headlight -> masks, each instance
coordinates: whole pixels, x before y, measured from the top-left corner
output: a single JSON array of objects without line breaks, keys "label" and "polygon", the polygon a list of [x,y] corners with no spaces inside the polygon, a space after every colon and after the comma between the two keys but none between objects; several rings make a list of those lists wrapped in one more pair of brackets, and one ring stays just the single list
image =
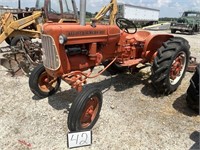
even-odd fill
[{"label": "headlight", "polygon": [[60,44],[64,44],[67,40],[67,37],[66,36],[62,34],[62,35],[59,36],[59,42]]}]

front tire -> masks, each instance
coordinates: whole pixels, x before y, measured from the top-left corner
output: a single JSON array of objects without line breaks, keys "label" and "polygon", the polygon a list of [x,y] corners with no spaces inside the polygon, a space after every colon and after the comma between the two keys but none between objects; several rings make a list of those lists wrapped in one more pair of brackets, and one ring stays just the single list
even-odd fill
[{"label": "front tire", "polygon": [[102,105],[102,94],[100,90],[92,88],[88,89],[85,89],[80,93],[79,94],[72,104],[72,105],[69,112],[68,119],[68,129],[71,131],[79,131],[91,129],[95,124],[97,121],[99,117],[100,112]]},{"label": "front tire", "polygon": [[182,80],[185,74],[189,59],[190,54],[189,49],[190,47],[188,43],[185,39],[177,37],[174,37],[163,43],[162,47],[158,49],[158,51],[157,55],[154,60],[152,67],[152,82],[154,86],[159,93],[165,94],[167,95],[175,91],[181,83]]},{"label": "front tire", "polygon": [[29,78],[29,86],[31,90],[34,94],[40,98],[44,98],[49,96],[52,95],[57,92],[60,86],[61,80],[60,78],[54,79],[54,78],[49,76],[45,70],[43,64],[41,64],[34,68],[34,69],[31,73],[31,74]]},{"label": "front tire", "polygon": [[200,65],[198,65],[195,72],[190,81],[190,84],[187,90],[187,94],[186,99],[187,105],[196,112],[198,113],[200,112],[199,107],[199,79],[200,69]]}]

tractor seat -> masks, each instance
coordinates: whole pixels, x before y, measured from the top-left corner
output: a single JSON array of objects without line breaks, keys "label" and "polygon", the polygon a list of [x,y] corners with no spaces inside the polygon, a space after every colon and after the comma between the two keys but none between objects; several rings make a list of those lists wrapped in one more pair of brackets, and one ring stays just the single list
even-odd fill
[{"label": "tractor seat", "polygon": [[134,38],[136,41],[141,42],[145,42],[146,39],[151,33],[147,31],[137,31],[135,34],[129,35],[125,38],[128,40],[130,40]]}]

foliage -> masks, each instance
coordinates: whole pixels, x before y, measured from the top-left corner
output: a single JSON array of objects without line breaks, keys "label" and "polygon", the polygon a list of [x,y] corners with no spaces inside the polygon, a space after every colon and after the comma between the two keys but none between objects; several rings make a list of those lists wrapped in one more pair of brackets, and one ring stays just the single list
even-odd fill
[{"label": "foliage", "polygon": [[159,21],[173,21],[177,20],[177,18],[169,17],[165,17],[163,18],[159,18]]},{"label": "foliage", "polygon": [[[90,18],[94,17],[94,14],[90,12],[86,12],[86,18]],[[78,15],[80,15],[80,11],[78,11]]]}]

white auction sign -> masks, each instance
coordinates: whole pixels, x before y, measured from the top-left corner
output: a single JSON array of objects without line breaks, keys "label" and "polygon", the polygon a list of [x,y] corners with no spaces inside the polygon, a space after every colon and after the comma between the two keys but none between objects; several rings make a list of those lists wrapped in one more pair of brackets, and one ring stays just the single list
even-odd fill
[{"label": "white auction sign", "polygon": [[74,148],[78,147],[87,146],[92,144],[92,132],[90,131],[82,131],[80,132],[69,132],[67,136],[68,146],[68,148]]}]

